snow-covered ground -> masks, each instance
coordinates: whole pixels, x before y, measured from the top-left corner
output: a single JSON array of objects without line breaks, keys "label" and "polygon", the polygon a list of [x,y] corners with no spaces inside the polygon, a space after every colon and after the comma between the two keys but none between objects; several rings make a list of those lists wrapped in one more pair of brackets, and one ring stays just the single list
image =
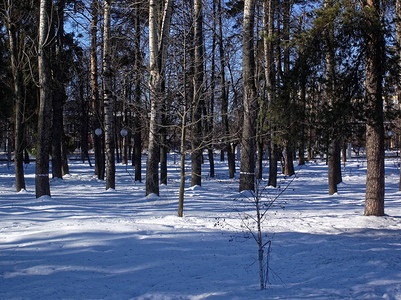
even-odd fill
[{"label": "snow-covered ground", "polygon": [[264,195],[270,200],[290,183],[287,189],[276,201],[263,225],[266,240],[271,240],[269,283],[267,290],[260,291],[257,258],[257,245],[245,229],[241,229],[244,205],[238,192],[238,179],[228,179],[226,162],[216,161],[216,178],[208,178],[208,161],[204,166],[202,187],[189,188],[189,180],[185,193],[184,218],[177,217],[179,167],[172,162],[169,166],[169,185],[161,187],[161,197],[145,197],[144,183],[133,182],[131,167],[117,166],[116,190],[105,192],[105,183],[97,180],[89,166],[75,161],[70,164],[71,174],[62,180],[51,180],[52,197],[35,198],[34,177],[34,163],[26,166],[27,191],[15,193],[13,169],[8,169],[6,163],[0,163],[0,299],[339,299],[401,299],[401,194],[398,190],[399,170],[397,158],[386,159],[386,217],[363,217],[366,161],[354,159],[346,164],[338,195],[327,196],[327,168],[323,162],[310,162],[297,170],[296,179],[280,177],[280,189],[267,189]]}]

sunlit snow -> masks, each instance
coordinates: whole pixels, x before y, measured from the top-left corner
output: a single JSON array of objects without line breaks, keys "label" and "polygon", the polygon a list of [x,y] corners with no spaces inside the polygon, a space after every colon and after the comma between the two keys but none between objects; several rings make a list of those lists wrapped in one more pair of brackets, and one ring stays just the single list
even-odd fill
[{"label": "sunlit snow", "polygon": [[4,162],[0,162],[0,299],[339,299],[401,299],[401,194],[398,190],[399,174],[399,158],[386,158],[386,182],[385,217],[363,217],[366,165],[364,160],[355,158],[346,163],[343,169],[343,181],[336,195],[327,196],[327,168],[324,162],[316,160],[297,168],[296,179],[279,176],[279,189],[268,188],[261,194],[266,199],[273,199],[282,189],[287,188],[277,199],[263,224],[266,241],[271,240],[269,283],[266,290],[260,292],[257,261],[257,245],[244,227],[244,212],[251,213],[251,207],[238,192],[238,172],[235,179],[229,179],[227,162],[220,162],[216,156],[216,178],[208,178],[209,168],[207,158],[203,167],[202,187],[190,188],[190,176],[186,183],[183,218],[178,218],[179,165],[170,160],[168,184],[160,187],[160,197],[153,195],[145,197],[145,177],[142,183],[133,181],[133,169],[117,163],[116,190],[105,191],[105,181],[95,179],[93,167],[76,161],[70,162],[71,174],[60,180],[51,180],[51,197],[35,198],[34,175],[34,163],[25,166],[27,190],[19,193],[15,192],[13,170]]}]

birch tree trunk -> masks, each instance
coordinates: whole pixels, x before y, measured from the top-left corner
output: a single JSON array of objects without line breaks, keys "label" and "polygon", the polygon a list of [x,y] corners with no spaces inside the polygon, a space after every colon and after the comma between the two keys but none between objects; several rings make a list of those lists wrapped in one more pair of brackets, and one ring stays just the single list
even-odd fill
[{"label": "birch tree trunk", "polygon": [[250,190],[254,191],[255,173],[255,152],[256,116],[257,106],[256,91],[254,73],[255,68],[254,47],[254,26],[255,4],[255,0],[244,0],[244,7],[243,32],[242,60],[243,72],[243,102],[244,112],[243,127],[241,145],[241,159],[240,174],[239,191]]},{"label": "birch tree trunk", "polygon": [[111,0],[105,0],[104,5],[104,18],[103,41],[103,90],[104,104],[105,126],[105,137],[106,159],[107,162],[106,167],[106,190],[111,189],[115,189],[115,158],[114,119],[114,101],[112,91],[112,78],[111,57],[111,44],[110,40],[111,36],[110,30],[111,22]]},{"label": "birch tree trunk", "polygon": [[50,196],[49,167],[49,156],[51,141],[50,131],[51,127],[51,120],[49,117],[51,114],[51,104],[52,100],[51,89],[50,56],[50,41],[48,40],[50,27],[51,9],[51,0],[41,0],[40,3],[39,30],[38,61],[39,83],[40,98],[38,116],[38,131],[35,182],[36,198],[46,195]]},{"label": "birch tree trunk", "polygon": [[13,14],[13,4],[10,0],[7,1],[6,14],[7,19],[6,22],[8,32],[8,36],[10,53],[11,68],[14,84],[13,83],[14,91],[14,144],[14,155],[15,175],[16,191],[18,192],[26,188],[25,183],[23,163],[24,137],[24,115],[23,106],[24,102],[23,97],[23,76],[21,68],[22,63],[18,53],[18,44],[17,31]]},{"label": "birch tree trunk", "polygon": [[162,84],[163,80],[162,76],[165,65],[165,61],[168,44],[168,38],[170,29],[173,0],[165,0],[163,15],[159,33],[158,28],[158,11],[159,1],[153,0],[149,0],[149,51],[150,73],[150,78],[149,83],[151,103],[149,134],[148,154],[146,168],[146,195],[153,194],[159,195],[159,176],[158,172],[160,140],[161,111],[164,96],[162,93]]},{"label": "birch tree trunk", "polygon": [[384,139],[382,85],[383,77],[383,63],[384,47],[385,43],[382,28],[380,12],[381,0],[364,0],[364,6],[365,21],[367,24],[366,47],[365,70],[365,101],[367,110],[366,113],[366,144],[367,166],[365,208],[364,215],[384,216]]},{"label": "birch tree trunk", "polygon": [[203,82],[204,78],[203,67],[203,7],[202,0],[195,0],[194,7],[194,51],[194,86],[193,84],[194,89],[192,105],[192,134],[191,138],[192,152],[192,163],[191,182],[191,186],[201,185],[202,150],[201,144],[203,139],[202,134],[202,108],[204,100]]}]

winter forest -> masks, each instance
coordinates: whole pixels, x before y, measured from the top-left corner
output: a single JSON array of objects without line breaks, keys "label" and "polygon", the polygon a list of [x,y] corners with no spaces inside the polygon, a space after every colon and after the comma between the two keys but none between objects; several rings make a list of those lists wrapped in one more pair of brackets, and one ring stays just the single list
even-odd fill
[{"label": "winter forest", "polygon": [[400,171],[401,119],[401,0],[235,0],[231,1],[185,0],[0,0],[0,299],[269,299],[401,299],[401,175]]}]

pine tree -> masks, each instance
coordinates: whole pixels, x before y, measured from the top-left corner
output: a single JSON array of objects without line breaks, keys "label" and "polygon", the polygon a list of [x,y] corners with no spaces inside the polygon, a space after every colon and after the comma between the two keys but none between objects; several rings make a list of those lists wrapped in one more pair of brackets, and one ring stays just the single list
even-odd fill
[{"label": "pine tree", "polygon": [[365,210],[364,214],[369,215],[384,216],[384,139],[382,85],[384,60],[383,62],[384,47],[385,43],[382,28],[380,10],[381,4],[381,0],[365,0],[363,10],[366,31],[365,40],[366,49],[365,68],[365,83],[366,125],[366,145],[367,167],[366,187]]}]

